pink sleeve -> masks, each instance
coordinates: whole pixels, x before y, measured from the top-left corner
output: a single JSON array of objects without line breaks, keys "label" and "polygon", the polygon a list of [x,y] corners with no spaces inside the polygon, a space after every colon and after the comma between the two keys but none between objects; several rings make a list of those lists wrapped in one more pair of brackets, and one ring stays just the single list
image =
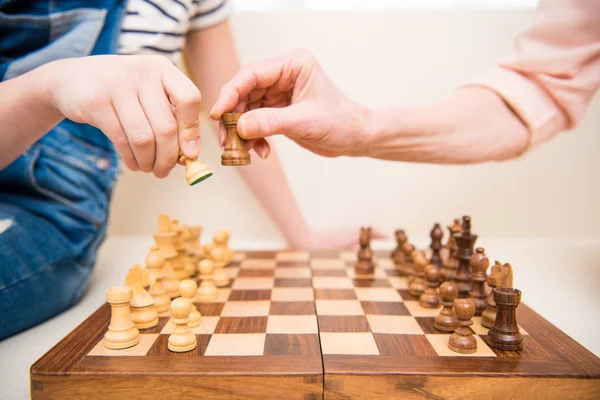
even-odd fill
[{"label": "pink sleeve", "polygon": [[471,83],[484,86],[494,91],[506,101],[528,127],[531,134],[529,148],[533,147],[549,139],[560,131],[572,128],[581,120],[590,101],[600,84],[600,0],[541,0],[533,25],[516,39],[516,53],[511,57],[500,64],[482,78]]}]

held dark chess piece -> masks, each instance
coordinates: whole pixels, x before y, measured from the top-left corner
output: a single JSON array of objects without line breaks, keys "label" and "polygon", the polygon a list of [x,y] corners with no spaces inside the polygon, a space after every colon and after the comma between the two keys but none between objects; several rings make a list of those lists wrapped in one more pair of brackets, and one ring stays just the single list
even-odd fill
[{"label": "held dark chess piece", "polygon": [[395,230],[395,236],[397,245],[393,252],[391,253],[391,257],[394,263],[397,268],[406,261],[405,255],[403,249],[404,244],[407,243],[408,239],[404,231],[405,230]]},{"label": "held dark chess piece", "polygon": [[468,299],[456,299],[454,306],[454,311],[456,312],[458,319],[458,326],[452,335],[450,336],[448,346],[452,351],[464,354],[468,354],[475,353],[477,349],[477,342],[469,326],[473,324],[472,318],[474,315],[475,307],[472,301]]},{"label": "held dark chess piece", "polygon": [[485,284],[487,280],[487,275],[486,271],[489,265],[489,260],[485,254],[485,250],[482,248],[477,248],[475,253],[470,258],[471,275],[472,287],[469,293],[469,297],[474,303],[476,308],[475,315],[480,316],[486,308],[487,300],[486,302],[487,295],[485,287]]},{"label": "held dark chess piece", "polygon": [[440,272],[443,265],[440,252],[443,247],[442,243],[443,235],[443,231],[439,223],[436,223],[430,233],[431,243],[430,247],[432,251],[431,255],[430,264],[434,265]]},{"label": "held dark chess piece", "polygon": [[226,113],[222,115],[222,120],[225,126],[227,134],[226,140],[221,158],[222,165],[227,166],[242,166],[251,164],[251,159],[244,140],[237,134],[237,124],[240,114],[236,113]]},{"label": "held dark chess piece", "polygon": [[427,283],[427,287],[424,292],[420,296],[419,303],[422,307],[429,308],[437,308],[440,303],[440,297],[437,289],[440,284],[439,280],[441,275],[441,271],[436,266],[432,265],[428,265],[425,270],[425,274]]},{"label": "held dark chess piece", "polygon": [[473,248],[478,236],[471,233],[471,220],[469,216],[463,216],[462,232],[456,236],[457,250],[454,257],[459,261],[458,269],[456,275],[456,281],[458,282],[459,298],[466,298],[471,290],[471,284],[469,268],[470,258],[473,253]]},{"label": "held dark chess piece", "polygon": [[494,298],[497,308],[496,318],[492,329],[488,332],[487,339],[490,346],[500,350],[515,351],[522,349],[523,338],[519,330],[516,318],[516,309],[519,305],[521,300],[521,291],[517,289],[503,287],[494,289]]},{"label": "held dark chess piece", "polygon": [[495,264],[492,268],[487,283],[493,289],[488,296],[487,301],[486,308],[482,314],[482,326],[488,328],[492,328],[495,320],[497,307],[494,301],[494,288],[501,287],[513,288],[513,274],[511,265],[507,263],[503,265],[499,261],[495,261]]},{"label": "held dark chess piece", "polygon": [[443,308],[434,320],[434,328],[443,332],[454,332],[458,324],[457,316],[453,308],[455,300],[458,294],[458,285],[454,282],[445,282],[440,286],[439,291]]},{"label": "held dark chess piece", "polygon": [[370,247],[371,233],[371,227],[367,228],[361,227],[359,244],[360,242],[360,248],[358,254],[358,261],[355,266],[355,274],[368,275],[374,273],[374,264],[372,260],[373,253]]}]

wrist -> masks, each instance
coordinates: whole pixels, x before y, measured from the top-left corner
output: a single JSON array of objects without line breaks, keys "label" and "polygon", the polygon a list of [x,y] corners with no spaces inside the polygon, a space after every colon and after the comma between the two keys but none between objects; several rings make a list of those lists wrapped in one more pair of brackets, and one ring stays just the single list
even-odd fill
[{"label": "wrist", "polygon": [[31,72],[30,81],[31,90],[36,92],[36,96],[40,101],[40,106],[44,112],[59,120],[65,118],[55,101],[54,88],[57,78],[56,74],[58,60],[41,66]]}]

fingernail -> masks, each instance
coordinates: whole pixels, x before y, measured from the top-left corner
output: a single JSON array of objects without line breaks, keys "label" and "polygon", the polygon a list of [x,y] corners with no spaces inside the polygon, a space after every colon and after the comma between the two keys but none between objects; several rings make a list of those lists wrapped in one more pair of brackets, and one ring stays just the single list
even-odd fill
[{"label": "fingernail", "polygon": [[267,158],[269,152],[267,147],[262,147],[257,150],[259,150],[258,153],[261,158],[263,160]]},{"label": "fingernail", "polygon": [[242,139],[247,139],[248,137],[249,128],[252,124],[256,124],[256,121],[251,114],[245,114],[247,115],[242,115],[238,121],[237,128],[238,126],[238,133]]},{"label": "fingernail", "polygon": [[189,155],[196,155],[198,151],[199,147],[199,139],[188,139],[186,145],[186,150]]}]

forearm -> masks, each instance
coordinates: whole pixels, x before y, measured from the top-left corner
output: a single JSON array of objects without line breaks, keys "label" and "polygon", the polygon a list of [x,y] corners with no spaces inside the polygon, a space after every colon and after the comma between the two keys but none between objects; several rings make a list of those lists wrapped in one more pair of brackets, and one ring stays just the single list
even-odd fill
[{"label": "forearm", "polygon": [[[185,54],[186,64],[191,77],[202,92],[204,109],[209,110],[217,99],[222,86],[232,78],[239,70],[239,63],[228,23],[225,22],[216,26],[192,33],[188,38]],[[301,213],[288,184],[274,147],[266,160],[262,160],[253,154],[253,161],[251,165],[237,168],[239,174],[291,245],[296,246],[301,238],[308,234],[308,228]]]},{"label": "forearm", "polygon": [[369,144],[366,155],[377,158],[390,160],[445,164],[466,164],[505,160],[519,156],[527,146],[528,136],[528,129],[499,96],[487,89],[476,87],[462,88],[444,101],[429,106],[419,107],[372,110],[366,110],[365,129]]},{"label": "forearm", "polygon": [[35,70],[23,75],[0,83],[0,169],[4,168],[12,162],[30,146],[63,119],[62,115],[53,108],[52,103],[45,90],[45,80],[49,78],[44,75],[43,66]]}]

